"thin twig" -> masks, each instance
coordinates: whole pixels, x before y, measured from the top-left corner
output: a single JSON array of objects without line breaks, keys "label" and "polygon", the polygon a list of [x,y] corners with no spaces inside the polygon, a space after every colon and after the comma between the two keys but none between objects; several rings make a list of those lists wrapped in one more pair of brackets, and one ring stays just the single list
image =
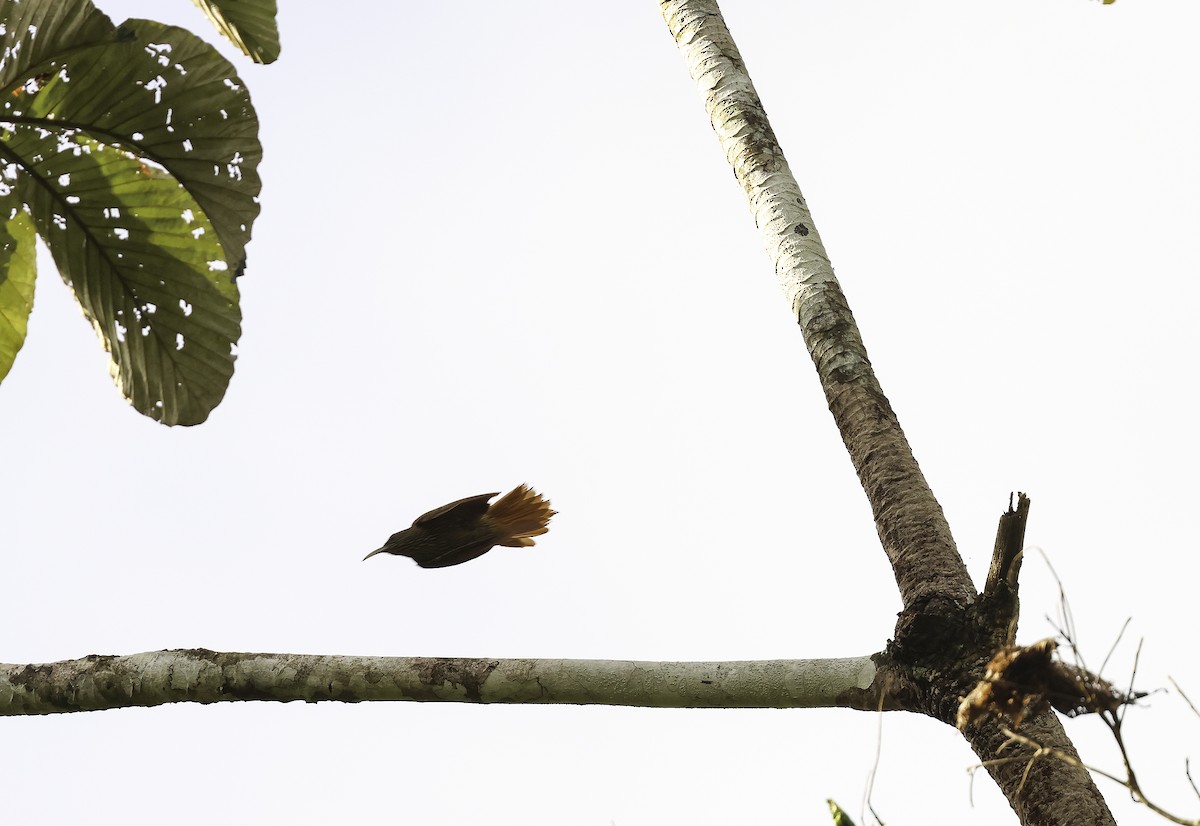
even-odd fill
[{"label": "thin twig", "polygon": [[1188,696],[1174,680],[1173,678],[1168,675],[1168,680],[1196,716],[1200,718],[1200,711],[1192,702]]},{"label": "thin twig", "polygon": [[862,806],[860,810],[860,822],[866,823],[866,811],[869,811],[878,819],[871,804],[871,798],[876,775],[881,759],[883,723],[883,712],[885,692],[881,692],[877,717],[878,722],[876,748],[873,764],[868,776],[868,782]]},{"label": "thin twig", "polygon": [[1185,757],[1185,774],[1193,791],[1196,795],[1199,800],[1200,798],[1200,789],[1198,789],[1190,771],[1190,760]]},{"label": "thin twig", "polygon": [[[1134,661],[1128,685],[1127,694],[1127,698],[1134,698],[1134,682],[1136,678],[1140,656],[1144,639],[1139,641],[1137,648],[1135,652]],[[1121,704],[1117,712],[1118,725],[1123,722],[1126,711],[1131,702]]]},{"label": "thin twig", "polygon": [[1130,616],[1124,622],[1117,636],[1105,657],[1099,670],[1096,675],[1101,677],[1111,657],[1115,651],[1121,640],[1132,619]]},{"label": "thin twig", "polygon": [[1124,743],[1119,734],[1119,724],[1114,729],[1115,719],[1109,720],[1105,715],[1101,715],[1116,736],[1129,779],[1121,779],[1112,774],[1084,763],[1078,759],[1055,748],[1044,747],[1032,739],[1003,727],[1002,732],[1012,741],[1036,750],[1034,757],[1045,755],[1053,756],[1069,765],[1081,768],[1116,783],[1129,791],[1136,802],[1140,803],[1165,819],[1182,826],[1200,826],[1200,820],[1181,818],[1161,808],[1145,796],[1133,777]]},{"label": "thin twig", "polygon": [[1076,642],[1074,621],[1063,583],[1043,548],[1037,547],[1038,551],[1050,572],[1057,586],[1059,594],[1059,620],[1058,624],[1046,616],[1047,620],[1059,635],[1063,638],[1074,653],[1076,663],[1081,669],[1088,670]]}]

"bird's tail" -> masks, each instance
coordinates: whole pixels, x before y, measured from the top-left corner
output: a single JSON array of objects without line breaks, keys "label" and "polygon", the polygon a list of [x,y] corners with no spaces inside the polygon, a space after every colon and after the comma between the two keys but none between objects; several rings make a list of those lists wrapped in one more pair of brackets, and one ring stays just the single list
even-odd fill
[{"label": "bird's tail", "polygon": [[523,483],[490,506],[482,519],[491,524],[500,538],[496,542],[497,546],[522,547],[535,545],[532,537],[544,534],[548,531],[548,522],[557,513],[550,508],[550,502]]}]

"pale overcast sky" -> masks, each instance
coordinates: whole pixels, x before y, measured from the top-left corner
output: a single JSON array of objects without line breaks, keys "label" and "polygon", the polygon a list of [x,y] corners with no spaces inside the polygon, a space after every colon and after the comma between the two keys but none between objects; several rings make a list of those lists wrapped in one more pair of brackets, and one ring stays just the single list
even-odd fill
[{"label": "pale overcast sky", "polygon": [[[0,393],[5,448],[1,660],[17,663],[183,647],[265,652],[685,660],[858,656],[883,648],[901,604],[865,500],[828,412],[802,341],[695,89],[654,3],[284,3],[281,61],[265,69],[234,57],[262,120],[264,194],[242,286],[245,321],[237,372],[224,402],[202,427],[169,430],[137,415],[113,389],[102,348],[45,259],[27,341]],[[1100,662],[1128,616],[1134,619],[1108,673],[1123,682],[1141,637],[1140,688],[1165,687],[1169,674],[1200,698],[1195,651],[1196,366],[1200,9],[1185,1],[1014,0],[1008,3],[725,0],[721,5],[827,246],[879,374],[977,581],[983,580],[998,517],[1015,489],[1033,497],[1028,543],[1046,550],[1066,585],[1088,662]],[[880,716],[847,710],[711,711],[399,704],[322,705],[246,703],[5,719],[0,795],[7,823],[465,823],[625,825],[828,822],[824,800],[833,796],[857,817],[875,752]],[[1016,822],[991,780],[966,774],[976,759],[957,732],[929,718],[887,714],[873,805],[889,824]],[[560,514],[534,550],[500,549],[462,567],[428,572],[399,557],[360,558],[425,509],[525,481],[546,493]],[[1182,773],[1200,724],[1173,695],[1155,694],[1127,716],[1130,742],[1151,792],[1190,817],[1200,809]],[[1050,634],[1058,590],[1039,557],[1024,566],[1022,642]],[[153,16],[217,37],[188,2],[101,2],[113,19]],[[1066,723],[1087,760],[1115,771],[1118,757],[1097,719]],[[1121,824],[1159,823],[1101,780]]]}]

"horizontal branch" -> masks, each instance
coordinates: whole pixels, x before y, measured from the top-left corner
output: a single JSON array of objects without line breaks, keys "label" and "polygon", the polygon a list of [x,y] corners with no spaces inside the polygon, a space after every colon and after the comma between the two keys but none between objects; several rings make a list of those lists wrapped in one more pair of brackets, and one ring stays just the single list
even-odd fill
[{"label": "horizontal branch", "polygon": [[232,653],[189,648],[119,656],[94,655],[50,664],[0,665],[0,715],[29,715],[153,706],[184,702],[276,701],[337,702],[384,701],[589,704],[654,707],[765,708],[830,707],[876,707],[868,692],[877,671],[870,657],[804,660],[697,662],[525,659],[487,659]]}]

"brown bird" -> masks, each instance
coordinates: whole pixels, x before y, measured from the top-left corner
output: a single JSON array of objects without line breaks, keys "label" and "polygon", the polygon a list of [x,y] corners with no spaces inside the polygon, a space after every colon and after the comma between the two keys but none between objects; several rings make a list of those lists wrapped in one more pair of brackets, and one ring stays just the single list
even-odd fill
[{"label": "brown bird", "polygon": [[411,527],[392,535],[384,545],[368,554],[363,560],[382,552],[410,557],[422,568],[435,568],[453,566],[479,557],[496,545],[515,547],[534,546],[533,536],[546,534],[549,520],[556,514],[548,501],[523,483],[490,506],[487,502],[499,493],[487,493],[458,500],[419,516]]}]

